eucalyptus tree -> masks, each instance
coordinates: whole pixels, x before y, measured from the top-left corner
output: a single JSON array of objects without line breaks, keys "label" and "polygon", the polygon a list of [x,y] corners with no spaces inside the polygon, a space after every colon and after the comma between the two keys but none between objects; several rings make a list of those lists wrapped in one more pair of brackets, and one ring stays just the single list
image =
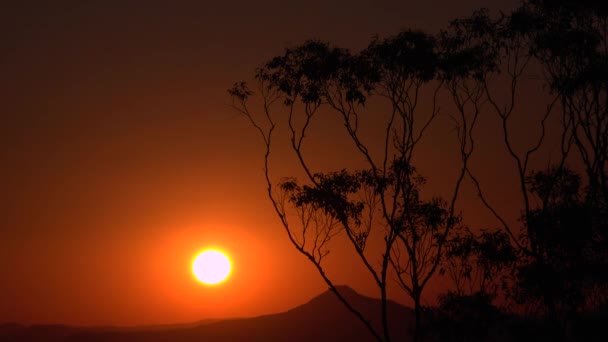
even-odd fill
[{"label": "eucalyptus tree", "polygon": [[[608,296],[608,287],[606,270],[608,265],[608,135],[608,7],[602,2],[562,0],[553,1],[529,0],[513,16],[513,28],[527,35],[532,45],[532,52],[541,64],[548,89],[559,98],[562,127],[562,160],[558,165],[545,171],[532,173],[528,180],[530,192],[536,197],[538,203],[526,225],[532,230],[527,238],[539,246],[537,260],[527,268],[546,272],[546,277],[535,277],[529,272],[523,274],[526,288],[543,300],[551,313],[556,319],[574,315],[606,303]],[[570,170],[565,164],[574,161],[583,167],[582,176]]]},{"label": "eucalyptus tree", "polygon": [[[443,247],[452,229],[461,223],[455,207],[463,171],[448,202],[438,198],[426,199],[419,193],[425,180],[417,172],[413,164],[414,151],[439,113],[438,96],[444,82],[438,75],[439,60],[436,38],[421,31],[403,31],[389,38],[373,40],[369,46],[358,54],[318,41],[308,41],[263,64],[255,74],[261,110],[256,112],[250,106],[252,91],[246,83],[237,83],[230,91],[234,108],[243,114],[257,130],[265,144],[265,173],[268,195],[293,246],[314,264],[323,279],[339,298],[367,327],[378,341],[390,341],[391,334],[387,306],[387,285],[394,280],[414,302],[415,319],[414,340],[420,340],[421,300],[425,287],[437,271],[444,252]],[[381,311],[382,323],[380,327],[365,317],[340,294],[326,270],[324,262],[330,250],[330,242],[338,234],[346,235],[348,243],[378,288],[382,305]],[[314,121],[319,119],[323,108],[339,118],[346,137],[366,165],[362,169],[316,172],[303,150]],[[280,123],[285,123],[291,149],[305,178],[284,177],[277,181],[272,176],[271,157]],[[365,142],[361,135],[361,123],[371,115],[375,121],[382,120],[384,128],[372,143]],[[365,110],[370,97],[383,101],[387,110],[380,114]],[[382,248],[376,249],[367,247],[370,236],[382,237]],[[431,104],[420,105],[421,93],[425,93]],[[380,142],[380,155],[371,152],[372,145]]]},{"label": "eucalyptus tree", "polygon": [[[456,281],[456,294],[463,295],[465,284],[471,293],[496,294],[494,277],[509,272],[516,274],[515,283],[529,295],[538,297],[551,312],[566,301],[581,309],[583,294],[573,291],[579,286],[606,295],[607,282],[598,274],[575,278],[569,263],[558,262],[569,257],[597,270],[608,264],[608,189],[606,180],[608,172],[608,76],[608,20],[605,5],[567,0],[529,0],[510,13],[492,17],[487,10],[478,10],[471,16],[454,20],[436,36],[408,29],[385,39],[374,39],[367,48],[357,53],[319,41],[310,41],[286,50],[257,69],[253,88],[242,81],[229,90],[233,107],[247,118],[264,142],[264,166],[267,194],[292,245],[314,265],[322,278],[349,310],[358,317],[378,341],[391,340],[387,303],[389,283],[395,282],[414,303],[415,319],[414,340],[420,339],[421,299],[428,283],[440,270]],[[452,190],[440,199],[422,195],[425,180],[415,169],[418,146],[441,114],[449,115],[454,125],[460,162]],[[497,121],[503,149],[511,163],[520,202],[519,208],[501,207],[489,197],[488,187],[469,164],[477,145],[483,144],[476,134],[481,116]],[[381,299],[381,325],[362,314],[337,290],[325,266],[333,242],[342,241],[350,247],[377,288]],[[315,169],[316,161],[305,153],[315,137],[313,127],[329,115],[340,122],[339,135],[348,142],[364,165],[356,169],[341,168],[329,172]],[[463,228],[457,205],[463,182],[471,181],[483,206],[497,219],[499,230],[474,233]],[[557,166],[536,172],[531,166],[547,139],[549,121],[559,114],[561,145]],[[288,146],[301,176],[277,175],[271,161],[282,142]],[[545,107],[534,111],[521,108],[529,95],[522,92],[522,82],[532,74],[541,74],[536,100],[545,100]],[[518,116],[525,116],[538,133],[526,136],[527,147],[513,128]],[[550,284],[530,274],[542,269],[551,269],[564,281]],[[579,160],[584,164],[586,181],[574,182],[577,176],[566,166]],[[383,126],[370,141],[365,129],[369,121]],[[378,237],[382,246],[370,247],[371,237]],[[576,235],[574,228],[590,229],[590,234]],[[452,105],[447,111],[441,97],[445,95]],[[585,259],[574,253],[579,246],[585,251]],[[583,239],[575,248],[569,243]],[[577,217],[579,224],[572,224],[571,217]]]},{"label": "eucalyptus tree", "polygon": [[[488,198],[486,188],[478,179],[474,170],[467,169],[467,174],[476,186],[481,201],[497,219],[519,253],[514,290],[525,294],[527,303],[539,300],[545,313],[557,320],[560,313],[589,309],[590,296],[605,303],[606,292],[606,276],[601,269],[606,269],[608,228],[606,188],[608,139],[607,86],[608,11],[604,3],[563,0],[553,1],[529,0],[511,13],[492,18],[487,11],[476,12],[472,17],[455,20],[442,34],[447,48],[457,51],[461,49],[468,53],[468,61],[493,61],[489,64],[479,63],[472,78],[458,78],[457,86],[450,89],[460,112],[469,114],[471,124],[480,115],[494,115],[500,122],[504,148],[513,163],[521,200],[519,224],[509,223],[506,211]],[[546,141],[548,122],[552,117],[559,118],[562,126],[553,127],[561,138],[560,155],[547,170],[535,171],[529,165]],[[521,92],[521,81],[532,75],[539,75],[541,86],[534,101],[545,100],[545,108],[534,111],[522,110],[522,104],[532,95]],[[521,138],[514,133],[512,121],[516,115],[524,115],[538,126],[536,141],[522,149]],[[582,164],[585,177],[581,178],[567,167]],[[455,118],[466,129],[467,116]],[[492,87],[497,81],[506,84],[507,88]],[[459,104],[468,102],[470,110],[465,112]],[[469,147],[474,145],[475,139],[471,134]],[[497,93],[496,89],[507,91],[502,94]]]},{"label": "eucalyptus tree", "polygon": [[542,62],[546,75],[547,81],[553,92],[559,95],[561,101],[565,136],[563,140],[565,152],[574,147],[583,163],[590,186],[599,191],[592,196],[602,196],[604,201],[608,198],[608,186],[607,182],[608,172],[608,6],[602,2],[565,0],[553,1],[530,0],[519,12],[520,21],[527,23],[527,33],[533,38],[535,56]]}]

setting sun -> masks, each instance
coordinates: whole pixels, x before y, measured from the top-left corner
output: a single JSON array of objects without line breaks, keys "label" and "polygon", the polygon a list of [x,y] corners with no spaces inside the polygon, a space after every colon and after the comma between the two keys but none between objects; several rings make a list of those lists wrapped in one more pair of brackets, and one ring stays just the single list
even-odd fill
[{"label": "setting sun", "polygon": [[231,266],[230,262],[227,256],[216,250],[207,250],[196,257],[192,265],[192,269],[195,276],[198,280],[206,284],[211,284],[209,285],[217,284],[225,280],[228,276],[230,274]]}]

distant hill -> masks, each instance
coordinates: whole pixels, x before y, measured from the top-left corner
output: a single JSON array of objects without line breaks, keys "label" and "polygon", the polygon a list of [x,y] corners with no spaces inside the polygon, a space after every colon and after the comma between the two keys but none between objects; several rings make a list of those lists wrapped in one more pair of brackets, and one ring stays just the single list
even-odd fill
[{"label": "distant hill", "polygon": [[[330,290],[316,297],[307,303],[282,313],[249,318],[199,322],[190,324],[133,328],[116,328],[110,327],[88,328],[57,325],[36,325],[27,327],[15,324],[0,325],[0,342],[27,342],[31,341],[44,342],[185,342],[193,341],[288,341],[292,342],[317,341],[374,341],[372,336],[363,324],[349,311],[344,306]],[[380,332],[380,300],[362,296],[349,287],[340,285],[337,290],[368,318]],[[413,311],[390,300],[388,307],[392,336],[395,340],[406,341],[413,321]]]}]

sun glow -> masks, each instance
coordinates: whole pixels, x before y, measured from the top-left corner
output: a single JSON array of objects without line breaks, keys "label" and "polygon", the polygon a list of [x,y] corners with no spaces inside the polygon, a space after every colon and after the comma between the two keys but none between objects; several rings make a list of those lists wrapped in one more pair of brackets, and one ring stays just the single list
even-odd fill
[{"label": "sun glow", "polygon": [[195,259],[192,265],[192,269],[195,276],[198,280],[206,284],[212,285],[220,283],[226,279],[230,273],[231,269],[231,263],[227,256],[221,252],[216,250],[207,250],[198,255]]}]

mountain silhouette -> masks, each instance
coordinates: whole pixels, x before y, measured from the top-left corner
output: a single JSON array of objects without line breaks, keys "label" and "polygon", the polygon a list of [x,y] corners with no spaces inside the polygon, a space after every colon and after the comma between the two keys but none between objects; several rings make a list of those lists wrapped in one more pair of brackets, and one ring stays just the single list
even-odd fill
[{"label": "mountain silhouette", "polygon": [[[0,341],[81,342],[87,341],[94,342],[140,342],[241,341],[291,341],[295,342],[306,341],[374,341],[373,337],[362,322],[343,305],[332,291],[326,291],[308,302],[285,312],[248,318],[213,321],[202,321],[195,324],[133,328],[87,328],[63,326],[47,326],[37,325],[29,327],[14,325],[0,326]],[[337,286],[337,290],[370,321],[377,331],[381,332],[381,300],[360,295],[348,286]],[[391,324],[391,336],[396,340],[409,340],[413,319],[413,311],[389,300],[388,313]]]}]

